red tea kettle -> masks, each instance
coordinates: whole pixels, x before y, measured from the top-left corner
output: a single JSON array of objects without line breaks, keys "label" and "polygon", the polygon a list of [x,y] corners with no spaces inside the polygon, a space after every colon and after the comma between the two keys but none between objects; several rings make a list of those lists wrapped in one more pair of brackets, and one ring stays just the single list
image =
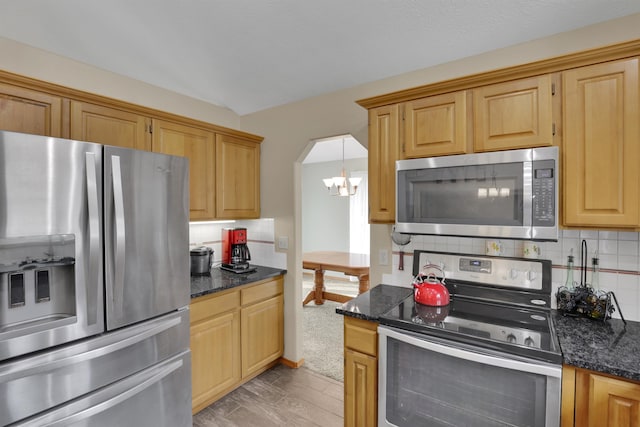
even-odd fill
[{"label": "red tea kettle", "polygon": [[[414,300],[418,303],[430,306],[447,306],[450,302],[450,296],[449,292],[444,284],[445,280],[443,270],[436,265],[432,264],[428,264],[423,267],[423,269],[414,279],[412,285],[414,289]],[[426,269],[433,269],[438,270],[441,274],[442,280],[439,280],[435,274],[431,272],[427,274]]]}]

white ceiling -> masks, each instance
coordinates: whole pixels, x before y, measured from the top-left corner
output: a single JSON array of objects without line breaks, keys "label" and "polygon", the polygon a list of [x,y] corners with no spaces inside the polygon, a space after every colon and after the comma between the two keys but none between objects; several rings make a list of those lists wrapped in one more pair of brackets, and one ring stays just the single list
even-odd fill
[{"label": "white ceiling", "polygon": [[117,0],[99,1],[77,0],[1,0],[0,5],[0,36],[17,41],[230,109],[241,115],[450,61],[460,58],[640,12],[640,0],[272,0]]}]

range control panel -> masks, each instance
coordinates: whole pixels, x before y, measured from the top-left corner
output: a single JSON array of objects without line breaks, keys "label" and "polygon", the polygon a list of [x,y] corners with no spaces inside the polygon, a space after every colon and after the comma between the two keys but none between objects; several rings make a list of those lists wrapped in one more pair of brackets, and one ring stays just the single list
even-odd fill
[{"label": "range control panel", "polygon": [[[517,258],[495,257],[467,254],[457,254],[422,251],[415,251],[414,256],[414,270],[412,274],[416,275],[420,272],[439,274],[438,268],[444,272],[445,279],[450,279],[524,290],[543,290],[543,263],[539,260],[534,260]],[[416,265],[416,255],[420,255],[417,259],[420,262]]]}]

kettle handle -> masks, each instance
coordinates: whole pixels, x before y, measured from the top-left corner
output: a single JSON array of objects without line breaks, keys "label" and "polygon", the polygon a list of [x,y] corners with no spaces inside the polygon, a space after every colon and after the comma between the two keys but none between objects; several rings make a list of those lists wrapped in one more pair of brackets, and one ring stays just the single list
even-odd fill
[{"label": "kettle handle", "polygon": [[423,275],[423,276],[427,277],[432,276],[436,278],[439,277],[432,272],[426,273],[426,270],[430,269],[435,270],[437,270],[440,274],[441,279],[441,283],[444,284],[445,282],[445,275],[444,271],[439,265],[433,264],[425,264],[422,268],[422,269],[418,275],[419,276]]}]

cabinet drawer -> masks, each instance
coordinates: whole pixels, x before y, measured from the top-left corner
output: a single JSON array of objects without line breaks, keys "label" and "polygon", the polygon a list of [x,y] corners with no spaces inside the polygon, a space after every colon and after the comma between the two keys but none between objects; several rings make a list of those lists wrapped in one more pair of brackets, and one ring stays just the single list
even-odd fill
[{"label": "cabinet drawer", "polygon": [[257,302],[281,294],[283,291],[283,277],[278,278],[265,283],[241,290],[241,302],[243,306]]},{"label": "cabinet drawer", "polygon": [[190,323],[193,324],[202,320],[231,310],[239,307],[240,303],[240,291],[235,291],[233,292],[225,293],[220,295],[216,294],[196,299],[190,306]]},{"label": "cabinet drawer", "polygon": [[363,353],[376,357],[377,357],[378,348],[377,323],[369,321],[347,317],[344,317],[344,343],[345,347]]}]

